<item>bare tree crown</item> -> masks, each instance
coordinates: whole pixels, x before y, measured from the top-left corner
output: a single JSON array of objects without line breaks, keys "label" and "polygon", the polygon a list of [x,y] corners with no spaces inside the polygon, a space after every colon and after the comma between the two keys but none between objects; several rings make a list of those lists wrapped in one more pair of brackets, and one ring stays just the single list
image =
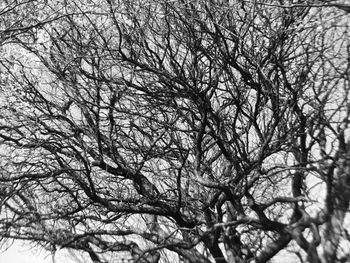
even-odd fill
[{"label": "bare tree crown", "polygon": [[267,262],[284,257],[292,262],[344,262],[349,259],[350,141],[349,130],[350,92],[349,5],[334,1],[205,1],[161,1],[153,0],[121,1],[117,0],[38,1],[5,1],[0,6],[0,19],[7,22],[1,27],[0,90],[0,157],[1,205],[0,230],[3,241],[14,239],[31,241],[51,251],[61,248],[83,251],[87,259],[97,263],[129,260],[133,262]]}]

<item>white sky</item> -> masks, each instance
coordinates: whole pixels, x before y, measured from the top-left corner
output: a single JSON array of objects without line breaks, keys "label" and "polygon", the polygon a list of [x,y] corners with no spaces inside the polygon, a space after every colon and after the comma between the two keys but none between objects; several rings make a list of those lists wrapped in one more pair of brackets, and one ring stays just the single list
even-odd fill
[{"label": "white sky", "polygon": [[[10,248],[3,252],[4,246],[1,250],[0,255],[0,262],[13,263],[53,263],[53,259],[51,254],[41,249],[34,247],[29,246],[17,240]],[[76,263],[78,258],[74,259],[72,255],[66,250],[58,250],[55,255],[55,259],[54,263]]]}]

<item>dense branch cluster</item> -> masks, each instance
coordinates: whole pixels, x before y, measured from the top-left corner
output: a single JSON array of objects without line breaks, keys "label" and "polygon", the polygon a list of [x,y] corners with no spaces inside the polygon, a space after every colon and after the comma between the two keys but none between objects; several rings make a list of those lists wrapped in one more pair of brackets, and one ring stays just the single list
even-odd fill
[{"label": "dense branch cluster", "polygon": [[346,13],[346,5],[332,1],[319,1],[314,6],[307,1],[231,1],[83,0],[63,1],[6,1],[1,5],[0,19],[8,21],[1,30],[0,87],[0,182],[0,233],[4,240],[17,239],[29,240],[52,251],[62,248],[84,251],[93,262],[218,262],[266,262],[282,256],[299,262],[344,262],[349,259],[350,141],[349,133],[350,99],[350,68],[349,17]]}]

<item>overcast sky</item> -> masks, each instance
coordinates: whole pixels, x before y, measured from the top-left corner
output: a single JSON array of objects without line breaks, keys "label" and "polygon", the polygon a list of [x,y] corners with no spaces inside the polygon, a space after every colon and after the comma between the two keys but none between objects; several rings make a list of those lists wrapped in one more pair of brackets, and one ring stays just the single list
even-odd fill
[{"label": "overcast sky", "polygon": [[[17,241],[6,251],[0,253],[0,262],[11,263],[52,263],[53,261],[51,254],[43,250],[36,248],[31,248],[30,246],[20,243],[22,242]],[[56,252],[55,259],[55,263],[74,263],[78,262],[76,258],[74,261],[71,254],[64,250],[59,250],[61,251]]]}]

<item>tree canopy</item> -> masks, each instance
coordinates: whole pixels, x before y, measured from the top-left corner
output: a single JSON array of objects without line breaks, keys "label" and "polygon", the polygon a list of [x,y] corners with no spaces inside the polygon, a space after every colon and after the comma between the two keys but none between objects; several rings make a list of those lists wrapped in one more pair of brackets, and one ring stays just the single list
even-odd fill
[{"label": "tree canopy", "polygon": [[349,260],[350,140],[350,46],[348,5],[335,1],[271,0],[267,1],[143,0],[62,0],[54,1],[3,1],[0,6],[1,35],[0,80],[0,234],[3,241],[14,239],[27,240],[54,252],[62,248],[84,251],[86,257],[94,263],[111,262],[217,262],[269,262],[282,257],[292,262],[345,262]]}]

